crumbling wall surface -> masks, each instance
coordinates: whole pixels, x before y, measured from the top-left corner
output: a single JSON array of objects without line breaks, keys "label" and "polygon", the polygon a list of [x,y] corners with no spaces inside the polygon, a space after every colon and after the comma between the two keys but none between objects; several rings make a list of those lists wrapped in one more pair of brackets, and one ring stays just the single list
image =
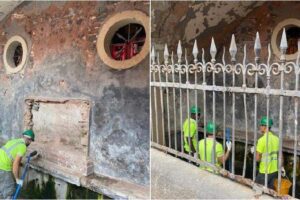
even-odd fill
[{"label": "crumbling wall surface", "polygon": [[2,56],[5,43],[12,35],[20,35],[24,37],[29,47],[30,54],[26,66],[24,74],[6,75],[2,59],[0,59],[0,122],[1,138],[5,140],[19,136],[23,128],[23,119],[25,100],[29,96],[55,99],[78,99],[91,101],[89,155],[94,163],[95,173],[113,177],[138,184],[149,185],[149,130],[148,117],[149,113],[148,74],[149,56],[136,66],[126,70],[114,70],[105,65],[98,56],[96,48],[97,35],[102,25],[110,16],[121,11],[130,10],[139,10],[148,15],[149,3],[143,2],[24,2],[2,21],[0,25],[0,52]]},{"label": "crumbling wall surface", "polygon": [[[246,44],[247,55],[246,62],[255,62],[254,49],[253,51],[256,32],[259,32],[262,47],[261,54],[261,62],[266,63],[268,54],[267,46],[271,41],[273,31],[277,24],[286,19],[291,18],[299,19],[300,2],[278,2],[163,2],[153,2],[152,7],[152,42],[159,51],[162,59],[164,44],[167,43],[169,47],[169,51],[174,51],[175,56],[178,41],[181,40],[183,48],[187,49],[188,58],[192,64],[193,60],[192,50],[194,41],[196,38],[199,49],[204,48],[205,52],[205,59],[207,62],[211,59],[209,52],[212,36],[214,38],[217,48],[217,62],[222,62],[223,46],[227,47],[225,57],[226,63],[230,63],[229,49],[232,34],[235,34],[237,46],[237,61],[242,63],[244,54],[243,48]],[[283,110],[283,134],[289,138],[293,138],[294,126],[294,99],[289,97],[284,97]],[[236,128],[245,131],[245,121],[243,99],[242,95],[236,94]],[[274,132],[279,133],[279,96],[270,98],[270,115],[274,120]],[[254,99],[253,95],[247,95],[248,128],[253,132],[254,126]],[[223,93],[216,92],[216,115],[218,124],[222,126],[223,108]],[[232,123],[232,97],[229,93],[226,97],[226,121],[229,128]],[[258,121],[262,115],[266,115],[266,100],[264,95],[258,95]],[[295,77],[294,71],[289,75],[285,75],[284,88],[292,90],[295,88]],[[212,120],[212,96],[211,92],[207,92],[207,112],[208,120]],[[280,89],[280,76],[272,76],[271,88]],[[258,76],[258,88],[266,88],[266,76]],[[249,76],[246,80],[247,87],[254,87],[254,78]],[[223,85],[223,77],[221,72],[216,78],[216,85]],[[236,86],[242,86],[242,74],[236,77]],[[227,86],[232,86],[232,76],[228,74],[226,80]],[[185,98],[183,98],[183,116],[187,115],[186,109],[187,103]],[[203,109],[202,93],[199,91],[198,103]],[[272,53],[271,58],[271,62],[278,62],[279,58],[275,55],[271,49]],[[212,84],[212,76],[208,72],[207,77],[208,84]],[[192,98],[190,98],[190,105],[195,104],[193,96],[194,94],[190,92]],[[180,130],[180,122],[177,120],[177,126]],[[175,105],[180,105],[178,100]],[[200,80],[200,84],[202,79],[199,74]],[[280,38],[277,45],[279,46]],[[183,97],[187,94],[183,93]],[[197,58],[200,59],[201,55]]]}]

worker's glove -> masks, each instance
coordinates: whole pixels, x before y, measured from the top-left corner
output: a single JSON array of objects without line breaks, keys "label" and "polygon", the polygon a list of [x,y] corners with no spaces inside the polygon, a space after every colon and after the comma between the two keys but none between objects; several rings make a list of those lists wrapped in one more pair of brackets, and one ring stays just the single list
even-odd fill
[{"label": "worker's glove", "polygon": [[227,150],[230,151],[231,149],[232,144],[231,141],[228,141],[226,142]]},{"label": "worker's glove", "polygon": [[250,151],[253,155],[254,153],[254,147],[253,145],[250,149]]},{"label": "worker's glove", "polygon": [[281,169],[281,173],[282,177],[285,177],[286,176],[286,172],[283,166]]},{"label": "worker's glove", "polygon": [[16,179],[16,183],[22,187],[23,185],[23,180],[19,179]]}]

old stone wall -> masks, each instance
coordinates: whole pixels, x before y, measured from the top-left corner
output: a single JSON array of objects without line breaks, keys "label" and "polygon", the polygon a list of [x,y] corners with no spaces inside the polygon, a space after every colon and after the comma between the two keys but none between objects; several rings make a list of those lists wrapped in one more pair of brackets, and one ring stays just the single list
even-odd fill
[{"label": "old stone wall", "polygon": [[[243,60],[243,47],[246,43],[247,55],[246,62],[254,62],[254,45],[255,35],[257,31],[259,32],[262,46],[261,57],[261,61],[267,63],[267,46],[271,41],[272,34],[277,24],[286,19],[291,18],[299,19],[298,11],[300,7],[300,2],[163,2],[153,2],[152,7],[152,43],[160,53],[162,59],[164,44],[167,43],[169,47],[169,52],[174,51],[175,56],[178,40],[182,40],[182,46],[187,49],[189,59],[192,63],[192,49],[195,38],[197,39],[198,49],[204,48],[206,52],[205,57],[206,61],[210,61],[209,48],[213,36],[217,47],[217,61],[222,62],[223,45],[226,47],[226,61],[230,63],[230,59],[228,50],[232,34],[235,34],[238,52],[237,59],[241,63]],[[285,97],[283,107],[283,133],[288,137],[293,137],[294,125],[294,98]],[[245,131],[245,126],[243,96],[238,94],[236,97],[236,128]],[[274,121],[274,125],[273,130],[278,134],[279,124],[279,97],[272,97],[270,103],[270,114]],[[247,95],[247,111],[249,132],[254,130],[254,99],[253,95]],[[223,117],[223,94],[216,92],[216,115],[218,124],[222,127]],[[228,92],[226,107],[226,121],[229,128],[232,123],[232,96]],[[261,116],[266,115],[266,103],[264,95],[258,95],[258,120]],[[293,90],[295,87],[295,76],[293,71],[290,75],[285,76],[284,88]],[[207,104],[207,112],[208,120],[212,120],[212,94],[208,91]],[[280,81],[279,76],[271,78],[271,88],[280,88]],[[259,76],[258,83],[258,87],[266,87],[266,76]],[[216,75],[216,85],[223,85],[223,79],[222,75]],[[183,98],[183,113],[184,119],[187,115],[186,108],[187,103],[186,98]],[[248,87],[254,87],[254,78],[249,77],[246,81]],[[203,108],[202,92],[198,92],[198,104]],[[272,52],[271,62],[280,60],[279,59],[271,48]],[[242,86],[242,76],[238,76],[236,82],[236,86]],[[194,93],[190,91],[190,105],[195,104],[194,97]],[[232,85],[232,78],[228,75],[226,79],[226,85]],[[180,131],[179,112],[178,110],[177,127]],[[211,84],[212,78],[209,74],[206,81]],[[176,101],[176,108],[179,108],[179,101]],[[185,89],[182,96],[186,95]],[[178,90],[176,96],[180,96]],[[173,108],[171,104],[169,108]]]},{"label": "old stone wall", "polygon": [[91,108],[89,124],[89,156],[94,163],[94,173],[108,176],[143,185],[149,185],[149,128],[148,119],[149,113],[148,74],[148,56],[138,65],[126,70],[115,70],[105,65],[98,56],[96,48],[97,36],[100,28],[110,16],[125,10],[139,10],[148,15],[149,3],[143,2],[24,2],[2,21],[0,25],[0,54],[3,55],[4,45],[11,36],[20,35],[25,39],[29,48],[29,56],[23,73],[7,75],[3,63],[3,59],[0,59],[0,120],[1,140],[7,140],[13,137],[19,137],[23,129],[23,117],[25,106],[25,99],[29,97],[59,99],[79,99],[91,102]]}]

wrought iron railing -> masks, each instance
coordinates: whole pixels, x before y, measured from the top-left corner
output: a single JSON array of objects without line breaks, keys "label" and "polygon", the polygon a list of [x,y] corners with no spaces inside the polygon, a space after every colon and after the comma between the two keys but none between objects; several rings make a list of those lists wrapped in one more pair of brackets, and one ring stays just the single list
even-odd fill
[{"label": "wrought iron railing", "polygon": [[[270,106],[270,98],[279,98],[278,112],[279,120],[278,126],[279,148],[278,185],[279,191],[281,186],[281,172],[283,152],[283,126],[284,98],[288,98],[289,102],[293,101],[294,125],[292,150],[294,158],[292,178],[293,185],[292,194],[295,198],[296,182],[296,170],[298,135],[298,100],[300,93],[298,89],[300,68],[299,64],[300,50],[295,62],[286,62],[287,40],[285,30],[283,30],[280,46],[281,54],[279,61],[271,63],[271,54],[270,43],[268,47],[268,55],[266,63],[261,62],[261,45],[259,36],[257,32],[254,44],[254,63],[247,62],[247,48],[244,44],[242,62],[237,62],[237,45],[233,34],[229,50],[230,58],[230,63],[225,62],[225,48],[223,49],[222,62],[216,62],[217,49],[213,37],[211,42],[210,51],[211,61],[205,62],[205,52],[202,48],[202,59],[198,60],[199,52],[196,40],[192,52],[192,56],[188,55],[185,49],[184,58],[180,40],[177,49],[177,55],[170,55],[166,44],[163,54],[163,63],[160,63],[159,54],[153,47],[151,53],[151,135],[152,147],[159,148],[198,164],[210,166],[222,175],[226,175],[241,182],[245,183],[245,177],[249,140],[253,142],[255,150],[258,137],[258,111],[269,119],[274,111]],[[213,121],[223,125],[223,131],[218,135],[215,130],[213,134],[215,148],[217,135],[223,138],[223,146],[225,150],[225,143],[226,127],[231,127],[232,131],[231,171],[225,170],[225,161],[222,168],[215,167],[215,151],[213,151],[213,163],[207,163],[189,153],[185,153],[183,147],[183,140],[182,127],[185,114],[190,118],[190,108],[192,104],[203,108],[203,120],[204,128],[209,118]],[[243,168],[241,176],[235,173],[236,162],[235,153],[237,134],[238,129],[242,134],[244,143]],[[247,185],[255,185],[256,169],[256,151],[253,153],[253,179]],[[236,117],[237,109],[243,108],[244,119],[239,118],[239,123],[237,128]],[[259,86],[259,76],[266,81],[264,87]],[[265,178],[264,191],[273,192],[267,189],[267,172]],[[279,88],[272,87],[271,81],[278,81]],[[285,88],[287,82],[294,85],[294,89]],[[249,134],[249,124],[252,119],[252,135]],[[247,79],[253,79],[254,86],[247,84]],[[203,138],[207,137],[206,129],[198,128],[203,131]],[[216,114],[222,107],[223,116]],[[237,101],[241,101],[243,106],[236,106]],[[193,63],[188,62],[189,57],[193,58]],[[198,155],[198,141],[197,143],[196,155]],[[215,103],[217,97],[220,104]],[[249,110],[252,105],[251,116]],[[189,136],[189,144],[191,147],[191,141]],[[244,126],[239,127],[242,121]],[[286,75],[289,80],[284,80]],[[181,135],[178,139],[177,132]],[[297,48],[300,49],[300,41]],[[260,109],[264,103],[264,109]],[[267,143],[269,137],[267,133]]]}]

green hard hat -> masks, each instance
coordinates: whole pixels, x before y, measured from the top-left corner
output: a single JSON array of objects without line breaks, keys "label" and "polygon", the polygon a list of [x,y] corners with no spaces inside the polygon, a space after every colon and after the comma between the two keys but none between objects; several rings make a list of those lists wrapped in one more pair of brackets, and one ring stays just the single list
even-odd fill
[{"label": "green hard hat", "polygon": [[33,131],[34,130],[25,130],[22,135],[29,137],[32,139],[33,142],[35,138],[35,135]]},{"label": "green hard hat", "polygon": [[263,116],[260,122],[261,127],[262,126],[267,126],[268,124],[270,128],[273,124],[273,121],[270,117],[269,120],[269,124],[266,116]]},{"label": "green hard hat", "polygon": [[206,127],[206,131],[208,134],[212,134],[217,131],[217,129],[216,125],[212,122],[208,122]]},{"label": "green hard hat", "polygon": [[195,106],[192,106],[190,110],[190,113],[195,114],[200,114],[201,112],[200,108]]}]

